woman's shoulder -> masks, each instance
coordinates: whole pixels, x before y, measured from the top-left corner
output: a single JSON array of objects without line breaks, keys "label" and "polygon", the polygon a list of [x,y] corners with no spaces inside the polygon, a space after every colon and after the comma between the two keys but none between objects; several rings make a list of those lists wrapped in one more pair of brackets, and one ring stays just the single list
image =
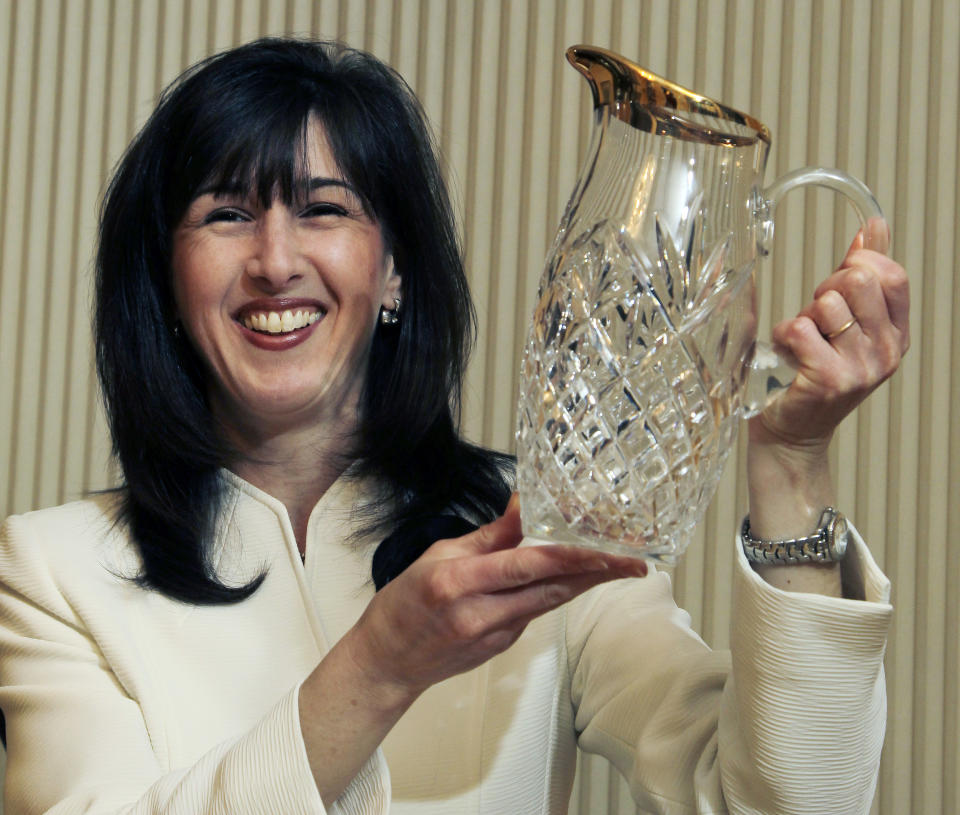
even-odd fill
[{"label": "woman's shoulder", "polygon": [[64,533],[68,533],[72,536],[82,536],[91,534],[102,535],[105,529],[109,530],[117,525],[120,515],[121,493],[108,491],[59,505],[9,516],[4,522],[3,529],[13,528],[15,537],[20,531],[32,530],[33,534],[50,535],[56,540]]},{"label": "woman's shoulder", "polygon": [[119,493],[105,492],[62,505],[9,516],[0,527],[0,579],[6,580],[14,574],[39,570],[62,572],[66,576],[85,572],[85,565],[102,571],[105,566],[111,571],[123,568],[128,557],[129,541],[120,513],[121,497]]}]

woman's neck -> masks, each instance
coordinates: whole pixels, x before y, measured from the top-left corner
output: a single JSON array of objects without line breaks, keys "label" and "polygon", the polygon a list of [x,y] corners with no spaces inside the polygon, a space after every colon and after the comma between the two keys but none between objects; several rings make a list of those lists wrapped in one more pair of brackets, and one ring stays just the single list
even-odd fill
[{"label": "woman's neck", "polygon": [[287,428],[275,434],[262,433],[258,435],[236,429],[228,430],[229,441],[239,453],[238,459],[229,467],[240,477],[282,502],[287,510],[301,554],[305,552],[307,524],[312,510],[320,499],[351,463],[349,454],[350,434],[343,432],[330,432],[329,428]]}]

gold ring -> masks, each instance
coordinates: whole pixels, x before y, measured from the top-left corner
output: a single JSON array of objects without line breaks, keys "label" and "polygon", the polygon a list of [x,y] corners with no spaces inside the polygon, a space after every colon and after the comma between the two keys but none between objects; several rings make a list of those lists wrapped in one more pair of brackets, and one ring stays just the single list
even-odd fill
[{"label": "gold ring", "polygon": [[851,319],[836,330],[824,335],[826,339],[830,340],[839,336],[845,332],[857,322],[856,318],[852,317]]}]

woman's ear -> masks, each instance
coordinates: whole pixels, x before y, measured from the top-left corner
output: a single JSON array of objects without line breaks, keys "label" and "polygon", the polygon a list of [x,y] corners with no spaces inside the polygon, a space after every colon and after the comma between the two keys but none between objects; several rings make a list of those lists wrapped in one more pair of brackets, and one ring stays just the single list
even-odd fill
[{"label": "woman's ear", "polygon": [[396,309],[396,299],[402,299],[402,282],[401,277],[395,268],[392,256],[388,256],[388,272],[381,304],[385,309],[392,310]]}]

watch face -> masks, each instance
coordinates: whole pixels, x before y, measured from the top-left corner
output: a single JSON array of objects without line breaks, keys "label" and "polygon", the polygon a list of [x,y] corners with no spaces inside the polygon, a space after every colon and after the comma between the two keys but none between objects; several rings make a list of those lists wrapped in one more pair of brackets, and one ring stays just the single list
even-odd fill
[{"label": "watch face", "polygon": [[835,559],[841,559],[845,553],[850,538],[849,527],[845,517],[838,512],[829,526],[829,548],[832,555]]}]

